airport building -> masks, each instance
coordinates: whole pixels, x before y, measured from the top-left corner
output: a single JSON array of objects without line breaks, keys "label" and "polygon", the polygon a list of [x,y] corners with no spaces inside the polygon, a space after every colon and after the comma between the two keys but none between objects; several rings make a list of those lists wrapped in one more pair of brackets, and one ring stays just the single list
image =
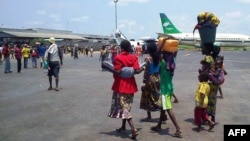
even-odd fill
[{"label": "airport building", "polygon": [[0,28],[0,43],[1,45],[5,42],[17,44],[22,44],[26,43],[28,44],[33,40],[38,39],[42,39],[46,40],[52,37],[56,38],[58,46],[73,46],[73,44],[77,43],[81,47],[92,47],[96,50],[100,48],[101,48],[102,45],[106,45],[109,44],[110,36],[83,34],[73,33],[72,31],[64,30],[58,30],[50,29],[38,28],[22,29],[4,28]]}]

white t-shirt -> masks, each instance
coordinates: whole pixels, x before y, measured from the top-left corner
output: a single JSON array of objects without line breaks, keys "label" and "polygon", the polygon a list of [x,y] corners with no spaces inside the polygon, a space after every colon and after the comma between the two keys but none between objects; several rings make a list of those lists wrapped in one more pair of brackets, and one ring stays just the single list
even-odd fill
[{"label": "white t-shirt", "polygon": [[51,53],[50,60],[48,61],[59,61],[60,60],[58,52],[58,48],[56,44],[52,44],[52,46],[51,44],[47,50],[46,51],[45,56],[46,60],[48,56],[48,53]]}]

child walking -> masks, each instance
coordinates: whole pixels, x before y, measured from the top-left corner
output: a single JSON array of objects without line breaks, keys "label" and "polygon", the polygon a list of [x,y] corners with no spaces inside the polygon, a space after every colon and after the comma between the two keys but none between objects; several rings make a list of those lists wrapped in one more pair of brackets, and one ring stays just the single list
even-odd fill
[{"label": "child walking", "polygon": [[[168,114],[176,129],[176,132],[172,135],[175,137],[181,137],[181,133],[182,133],[179,125],[173,112],[172,107],[172,103],[171,99],[172,99],[174,93],[172,92],[174,91],[173,82],[172,80],[174,75],[175,65],[175,61],[177,53],[177,50],[176,52],[172,52],[164,51],[163,49],[162,54],[162,58],[160,62],[160,84],[161,108],[160,117],[159,121],[157,125],[153,127],[151,127],[151,130],[158,132],[161,131],[161,127],[162,123],[166,118],[165,112],[166,110]],[[169,38],[171,39],[172,37],[164,37],[162,44],[159,43],[159,47],[158,50],[162,50],[163,45]]]},{"label": "child walking", "polygon": [[199,81],[195,96],[195,101],[194,118],[195,119],[194,121],[197,126],[196,130],[199,132],[201,129],[202,122],[208,121],[210,126],[208,130],[210,131],[214,128],[215,124],[214,122],[210,120],[208,115],[207,115],[206,111],[208,104],[208,97],[210,93],[210,85],[208,84],[209,76],[207,72],[201,72],[198,77]]}]

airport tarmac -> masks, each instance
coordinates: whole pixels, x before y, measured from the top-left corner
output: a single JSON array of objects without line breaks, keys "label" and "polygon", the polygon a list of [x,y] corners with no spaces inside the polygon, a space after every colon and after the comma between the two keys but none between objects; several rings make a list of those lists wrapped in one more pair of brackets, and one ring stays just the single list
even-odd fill
[{"label": "airport tarmac", "polygon": [[[131,131],[127,124],[127,133],[119,133],[115,130],[121,126],[121,119],[112,119],[107,117],[110,108],[112,92],[111,88],[113,81],[112,74],[106,71],[101,71],[98,51],[93,57],[87,57],[79,54],[79,60],[75,60],[69,55],[64,55],[64,64],[61,68],[59,86],[62,88],[60,92],[54,91],[48,91],[48,80],[46,70],[31,68],[31,61],[29,60],[29,69],[22,69],[22,73],[16,73],[16,60],[12,60],[12,65],[13,73],[4,74],[4,64],[0,65],[0,141],[130,141]],[[139,91],[135,94],[132,112],[134,123],[139,132],[136,140],[147,141],[153,141],[151,140],[164,141],[223,141],[224,125],[229,124],[250,124],[250,106],[249,102],[250,96],[250,51],[221,51],[221,55],[225,56],[225,68],[228,74],[222,88],[224,95],[224,99],[217,99],[216,123],[217,123],[212,132],[207,132],[208,126],[204,125],[204,130],[198,133],[192,129],[196,127],[193,123],[194,98],[196,89],[198,82],[198,70],[200,67],[199,61],[204,58],[199,51],[189,51],[179,50],[177,57],[177,65],[173,79],[174,85],[174,92],[179,99],[179,103],[173,103],[173,110],[181,128],[182,132],[182,138],[177,138],[170,136],[175,133],[175,129],[170,119],[167,123],[162,125],[163,130],[158,133],[151,131],[150,128],[156,125],[156,122],[145,122],[141,121],[146,117],[146,111],[140,109],[139,106],[141,94],[140,87],[142,83],[142,73],[135,76],[136,78]],[[153,112],[152,117],[157,121],[160,112]]]}]

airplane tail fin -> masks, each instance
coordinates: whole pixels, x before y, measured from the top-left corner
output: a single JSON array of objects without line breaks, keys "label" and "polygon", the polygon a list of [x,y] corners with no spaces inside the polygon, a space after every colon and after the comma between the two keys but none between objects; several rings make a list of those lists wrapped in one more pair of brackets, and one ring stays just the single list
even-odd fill
[{"label": "airplane tail fin", "polygon": [[164,13],[160,13],[160,16],[163,30],[164,34],[168,34],[181,33],[174,25],[170,20]]}]

